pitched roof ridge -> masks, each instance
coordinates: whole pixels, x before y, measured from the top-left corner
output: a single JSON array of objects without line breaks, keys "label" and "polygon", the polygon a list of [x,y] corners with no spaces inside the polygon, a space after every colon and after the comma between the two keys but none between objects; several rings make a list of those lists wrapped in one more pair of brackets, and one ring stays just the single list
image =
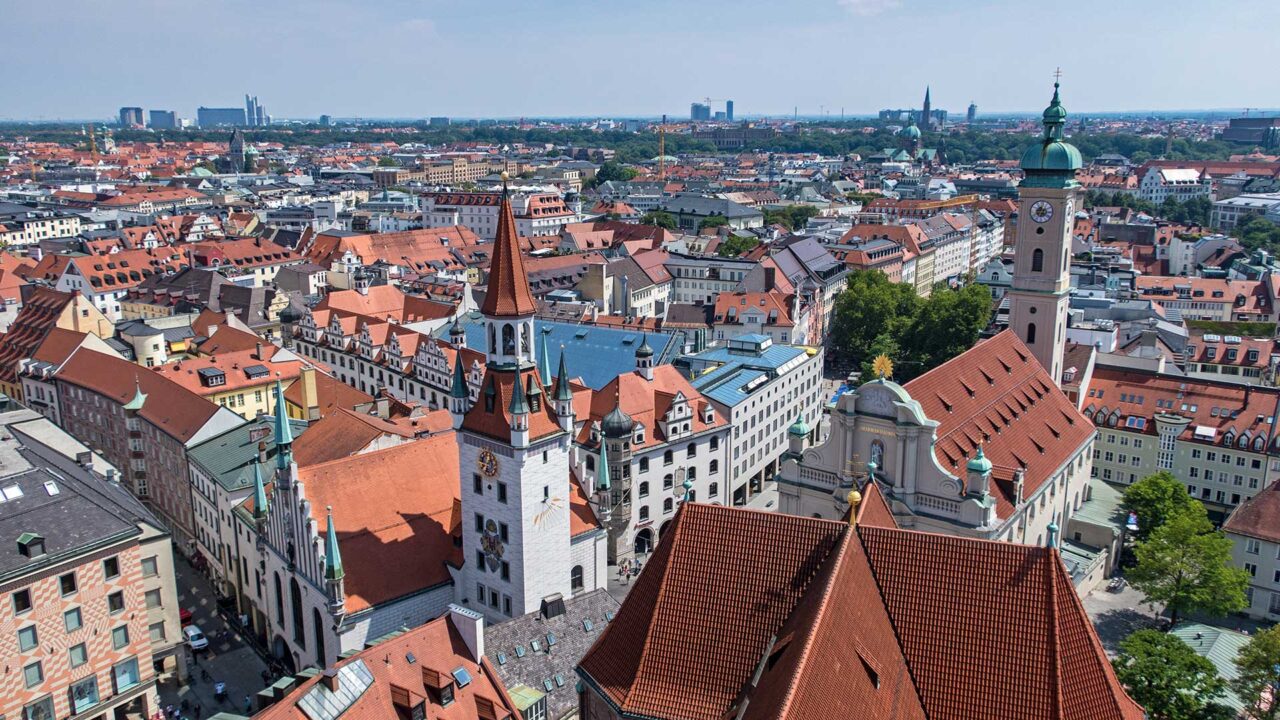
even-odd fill
[{"label": "pitched roof ridge", "polygon": [[[636,678],[641,677],[646,666],[653,657],[650,651],[650,641],[656,629],[657,624],[654,620],[668,593],[668,583],[660,582],[651,613],[644,634],[641,654],[636,666],[634,674]],[[666,572],[671,572],[672,564],[676,557],[674,550],[683,533],[683,526],[687,521],[681,523],[693,503],[681,503],[671,521],[671,538],[669,544]],[[624,699],[623,705],[630,696],[628,692],[628,698]],[[633,692],[635,687],[634,683],[631,687]]]},{"label": "pitched roof ridge", "polygon": [[[876,597],[880,598],[881,607],[894,634],[894,638],[908,673],[913,688],[927,717],[928,711],[916,672],[904,643],[903,638],[894,614],[889,607],[884,592],[884,584],[877,569],[877,564],[871,560],[870,554],[863,545],[863,550],[867,557],[868,570],[876,584]],[[910,531],[895,527],[889,528],[874,526],[865,526],[860,524],[855,526],[855,530],[858,535],[861,546],[862,533],[869,531],[873,533],[904,532],[938,537],[938,535],[921,531]]]},{"label": "pitched roof ridge", "polygon": [[1052,666],[1053,671],[1050,678],[1054,703],[1052,708],[1053,716],[1052,720],[1063,720],[1065,699],[1062,691],[1063,685],[1061,655],[1059,648],[1060,621],[1057,609],[1058,598],[1057,579],[1055,566],[1061,563],[1055,548],[1047,548],[1049,562],[1046,567],[1048,590],[1048,611],[1050,618],[1050,630],[1048,640],[1050,657],[1054,659]]},{"label": "pitched roof ridge", "polygon": [[817,638],[816,628],[824,616],[847,551],[856,538],[856,532],[850,532],[847,525],[833,554],[828,554],[819,573],[826,575],[821,588],[813,588],[815,578],[811,579],[803,597],[796,603],[788,617],[783,620],[778,629],[785,627],[792,617],[803,610],[810,593],[821,590],[821,596],[818,600],[819,604],[812,623],[808,627],[803,639],[803,644],[788,683],[787,690],[781,702],[776,709],[777,717],[784,717],[793,700],[812,648]]}]

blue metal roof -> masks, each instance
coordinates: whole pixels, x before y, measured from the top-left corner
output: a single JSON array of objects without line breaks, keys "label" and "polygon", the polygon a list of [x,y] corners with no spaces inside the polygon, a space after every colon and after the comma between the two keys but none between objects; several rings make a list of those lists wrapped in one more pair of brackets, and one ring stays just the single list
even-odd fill
[{"label": "blue metal roof", "polygon": [[[559,364],[562,345],[566,354],[567,369],[571,377],[580,377],[584,383],[595,390],[602,388],[621,374],[635,370],[635,352],[640,347],[642,334],[633,328],[620,329],[539,319],[535,319],[535,347],[541,347],[541,339],[545,333],[552,376]],[[650,332],[647,337],[649,345],[654,349],[655,364],[663,364],[678,352],[684,342],[682,336],[661,332]],[[485,333],[481,316],[473,313],[463,319],[467,347],[480,352],[485,352]],[[447,335],[448,325],[438,335]]]},{"label": "blue metal roof", "polygon": [[805,348],[787,345],[773,345],[760,353],[733,352],[727,347],[715,347],[687,357],[688,359],[703,363],[733,363],[744,366],[777,369],[796,358],[806,353]]},{"label": "blue metal roof", "polygon": [[[718,372],[711,373],[694,383],[695,388],[705,396],[728,406],[734,406],[748,399],[749,395],[748,389],[753,383],[768,378],[768,373],[762,370],[740,368],[725,377],[715,377],[723,374]],[[712,379],[707,382],[701,382],[708,378]]]}]

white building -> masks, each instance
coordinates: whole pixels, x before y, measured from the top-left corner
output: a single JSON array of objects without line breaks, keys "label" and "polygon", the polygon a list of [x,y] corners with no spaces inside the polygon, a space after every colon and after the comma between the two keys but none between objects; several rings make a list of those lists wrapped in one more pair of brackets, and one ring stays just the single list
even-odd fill
[{"label": "white building", "polygon": [[1246,593],[1248,604],[1244,611],[1250,618],[1273,622],[1280,621],[1280,481],[1238,506],[1222,528],[1234,544],[1232,554],[1234,565],[1249,571],[1250,583]]},{"label": "white building", "polygon": [[1138,194],[1140,198],[1159,205],[1169,198],[1182,202],[1200,197],[1210,198],[1212,190],[1212,182],[1210,176],[1192,168],[1153,167],[1149,168],[1139,181]]}]

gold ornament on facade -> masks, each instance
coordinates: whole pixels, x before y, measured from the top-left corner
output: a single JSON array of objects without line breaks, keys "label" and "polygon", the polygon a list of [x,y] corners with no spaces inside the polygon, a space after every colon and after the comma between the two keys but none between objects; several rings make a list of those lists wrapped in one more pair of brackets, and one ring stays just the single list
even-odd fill
[{"label": "gold ornament on facade", "polygon": [[893,363],[887,355],[881,354],[874,359],[873,364],[873,371],[881,381],[892,377],[893,371]]}]

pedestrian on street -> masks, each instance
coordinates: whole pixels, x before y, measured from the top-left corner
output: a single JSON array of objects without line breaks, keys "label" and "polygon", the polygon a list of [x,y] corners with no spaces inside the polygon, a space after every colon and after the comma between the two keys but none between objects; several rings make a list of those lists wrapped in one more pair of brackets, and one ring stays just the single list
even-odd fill
[{"label": "pedestrian on street", "polygon": [[165,711],[166,717],[170,718],[174,718],[176,715],[176,707],[172,704],[166,705]]}]

